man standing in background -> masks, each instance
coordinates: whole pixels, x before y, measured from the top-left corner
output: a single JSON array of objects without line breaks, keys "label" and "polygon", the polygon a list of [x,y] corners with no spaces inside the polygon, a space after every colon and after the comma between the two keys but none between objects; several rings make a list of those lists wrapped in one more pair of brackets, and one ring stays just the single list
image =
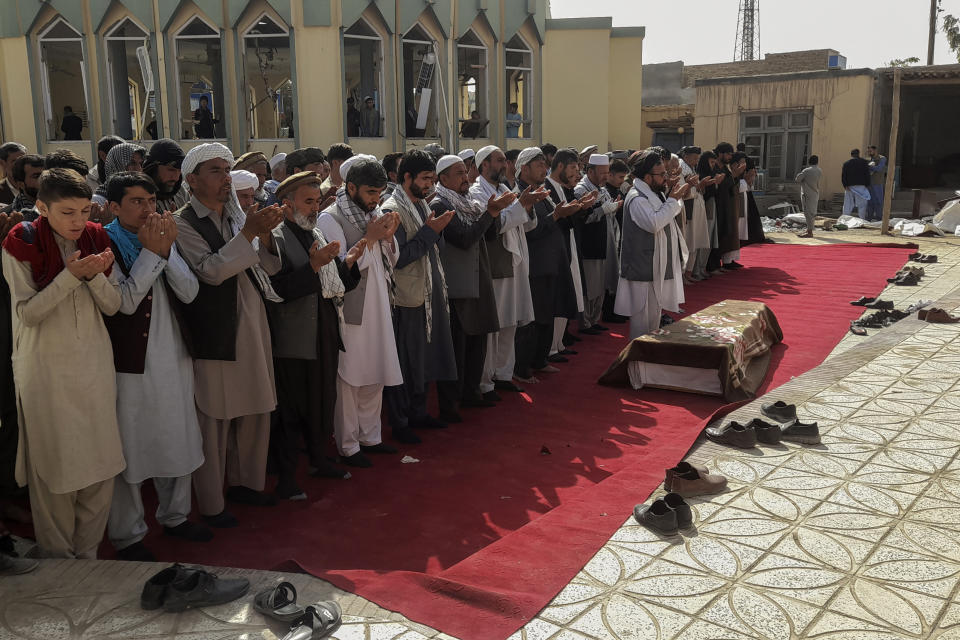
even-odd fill
[{"label": "man standing in background", "polygon": [[801,185],[801,197],[803,210],[807,225],[807,231],[799,237],[813,237],[814,221],[818,209],[819,193],[819,185],[822,175],[822,171],[819,166],[818,156],[812,155],[809,159],[809,165],[805,168],[795,177],[795,181]]},{"label": "man standing in background", "polygon": [[870,196],[870,200],[868,204],[868,220],[882,220],[882,214],[887,167],[887,158],[879,153],[876,146],[872,145],[867,148],[870,155],[870,161],[868,164],[870,172],[870,184],[869,188]]}]

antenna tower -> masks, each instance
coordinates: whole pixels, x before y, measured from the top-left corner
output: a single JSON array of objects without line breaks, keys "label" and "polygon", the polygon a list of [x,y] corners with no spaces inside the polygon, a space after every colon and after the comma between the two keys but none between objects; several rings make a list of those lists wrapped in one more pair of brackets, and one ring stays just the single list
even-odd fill
[{"label": "antenna tower", "polygon": [[760,0],[740,0],[734,54],[734,61],[756,60],[760,57],[759,12]]}]

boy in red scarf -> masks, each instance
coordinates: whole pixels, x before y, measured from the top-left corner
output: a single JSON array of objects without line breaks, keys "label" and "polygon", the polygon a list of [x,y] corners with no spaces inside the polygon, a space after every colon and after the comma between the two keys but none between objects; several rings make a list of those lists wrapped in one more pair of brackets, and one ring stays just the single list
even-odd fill
[{"label": "boy in red scarf", "polygon": [[70,558],[95,558],[107,522],[113,489],[113,478],[125,468],[116,416],[116,392],[112,348],[101,314],[112,315],[120,308],[121,296],[108,278],[114,260],[107,235],[100,225],[88,222],[91,206],[91,190],[82,177],[70,169],[50,169],[41,174],[36,207],[42,216],[34,222],[22,222],[12,229],[3,243],[2,266],[10,288],[13,311],[13,370],[20,411],[16,477],[19,485],[28,485],[36,538],[43,556]]}]

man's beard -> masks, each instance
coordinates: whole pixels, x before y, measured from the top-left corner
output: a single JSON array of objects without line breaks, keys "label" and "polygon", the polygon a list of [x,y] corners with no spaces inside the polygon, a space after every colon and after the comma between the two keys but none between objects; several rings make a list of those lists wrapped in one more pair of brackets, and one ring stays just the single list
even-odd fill
[{"label": "man's beard", "polygon": [[299,213],[294,213],[294,222],[302,229],[307,231],[311,231],[315,228],[316,224],[315,223],[316,219],[311,220],[311,216],[306,216]]},{"label": "man's beard", "polygon": [[655,193],[665,193],[667,190],[667,186],[665,182],[658,185],[651,185],[651,190]]},{"label": "man's beard", "polygon": [[414,183],[411,183],[410,190],[412,196],[418,199],[422,199],[426,198],[429,193],[428,189],[422,189]]},{"label": "man's beard", "polygon": [[351,199],[363,212],[369,213],[375,210],[378,204],[375,202],[370,205],[366,204],[360,199],[356,197],[351,197]]},{"label": "man's beard", "polygon": [[494,184],[503,184],[506,180],[506,169],[504,168],[498,172],[488,177],[486,177],[488,181]]}]

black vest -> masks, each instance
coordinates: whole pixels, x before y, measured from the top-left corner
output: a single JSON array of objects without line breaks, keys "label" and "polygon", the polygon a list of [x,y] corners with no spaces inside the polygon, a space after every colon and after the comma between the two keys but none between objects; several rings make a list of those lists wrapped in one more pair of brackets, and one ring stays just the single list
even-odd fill
[{"label": "black vest", "polygon": [[[237,275],[229,278],[219,285],[211,285],[200,280],[197,296],[191,304],[183,305],[183,317],[192,337],[194,359],[236,361],[236,343],[238,320]],[[207,217],[200,218],[190,204],[186,204],[179,212],[180,217],[199,233],[213,252],[219,251],[226,243],[214,222]]]}]

